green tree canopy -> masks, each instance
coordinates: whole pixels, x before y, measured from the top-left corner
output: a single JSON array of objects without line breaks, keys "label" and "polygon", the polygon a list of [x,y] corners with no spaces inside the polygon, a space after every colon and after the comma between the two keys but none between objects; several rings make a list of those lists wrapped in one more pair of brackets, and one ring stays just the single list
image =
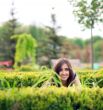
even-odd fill
[{"label": "green tree canopy", "polygon": [[37,43],[35,39],[29,34],[19,34],[21,35],[16,35],[12,36],[12,39],[17,39],[16,49],[15,58],[15,66],[17,66],[22,63],[26,61],[30,61],[28,62],[34,64],[35,62],[36,51]]},{"label": "green tree canopy", "polygon": [[74,43],[80,47],[81,48],[85,47],[84,46],[84,41],[82,39],[78,38],[76,38],[75,40],[74,38]]}]

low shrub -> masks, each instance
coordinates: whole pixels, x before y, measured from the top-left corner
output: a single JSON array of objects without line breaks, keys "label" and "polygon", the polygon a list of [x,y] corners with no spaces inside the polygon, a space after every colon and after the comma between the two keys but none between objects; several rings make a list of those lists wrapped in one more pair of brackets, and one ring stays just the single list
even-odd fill
[{"label": "low shrub", "polygon": [[23,88],[19,89],[17,88],[14,89],[0,90],[0,110],[103,110],[103,89],[101,88],[91,88],[93,89],[87,88],[83,88],[82,91],[78,91],[74,88],[73,87],[65,88],[50,87],[46,88],[32,88],[28,87],[30,88]]},{"label": "low shrub", "polygon": [[[61,85],[61,83],[59,79],[57,74],[54,74],[56,73],[52,70],[42,69],[44,70],[40,70],[33,72],[14,72],[16,71],[12,72],[0,72],[0,89],[10,88],[15,87],[25,87],[29,86],[38,87],[46,86],[47,85],[48,87],[48,84],[53,85],[59,86],[58,85],[58,84]],[[96,86],[103,87],[103,76],[102,72],[103,72],[101,69],[100,71],[96,71],[95,73],[84,71],[86,73],[83,73],[79,71],[79,73],[77,70],[77,73],[83,86],[94,87],[98,87]]]}]

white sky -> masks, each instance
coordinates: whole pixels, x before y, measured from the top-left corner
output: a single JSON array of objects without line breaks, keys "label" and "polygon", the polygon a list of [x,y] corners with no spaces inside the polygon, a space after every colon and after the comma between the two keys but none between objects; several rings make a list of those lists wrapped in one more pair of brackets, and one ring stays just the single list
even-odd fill
[{"label": "white sky", "polygon": [[[89,38],[90,36],[90,30],[82,31],[81,31],[82,29],[75,19],[73,14],[72,13],[72,6],[69,5],[69,1],[68,3],[67,0],[14,0],[15,2],[15,12],[16,12],[15,16],[18,20],[20,22],[24,24],[29,24],[44,25],[52,25],[51,23],[51,19],[52,7],[55,7],[54,13],[56,14],[57,25],[63,27],[60,29],[58,29],[58,33],[61,35],[66,35],[66,36],[71,38],[72,37],[79,37],[85,39]],[[10,14],[11,4],[12,0],[0,0],[0,24],[1,24],[9,19],[10,19]],[[102,37],[103,33],[102,26],[97,26],[97,27],[94,31],[94,35],[101,35]]]}]

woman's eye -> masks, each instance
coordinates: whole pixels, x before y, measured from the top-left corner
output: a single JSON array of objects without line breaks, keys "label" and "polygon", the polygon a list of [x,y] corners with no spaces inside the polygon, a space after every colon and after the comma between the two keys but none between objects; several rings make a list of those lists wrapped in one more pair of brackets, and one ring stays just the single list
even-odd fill
[{"label": "woman's eye", "polygon": [[64,68],[59,70],[60,72],[64,70],[67,71],[69,71],[69,68]]},{"label": "woman's eye", "polygon": [[66,71],[69,71],[69,68],[65,68]]}]

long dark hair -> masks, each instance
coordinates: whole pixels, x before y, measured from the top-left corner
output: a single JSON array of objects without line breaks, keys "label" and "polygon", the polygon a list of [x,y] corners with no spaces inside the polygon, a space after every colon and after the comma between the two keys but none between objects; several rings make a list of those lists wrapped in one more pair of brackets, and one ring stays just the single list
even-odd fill
[{"label": "long dark hair", "polygon": [[67,64],[69,70],[68,70],[70,74],[69,79],[68,77],[66,86],[68,87],[68,86],[74,79],[75,75],[72,69],[72,67],[68,59],[62,58],[64,59],[59,59],[59,61],[57,63],[54,67],[54,70],[58,75],[61,70],[61,68],[63,64]]}]

